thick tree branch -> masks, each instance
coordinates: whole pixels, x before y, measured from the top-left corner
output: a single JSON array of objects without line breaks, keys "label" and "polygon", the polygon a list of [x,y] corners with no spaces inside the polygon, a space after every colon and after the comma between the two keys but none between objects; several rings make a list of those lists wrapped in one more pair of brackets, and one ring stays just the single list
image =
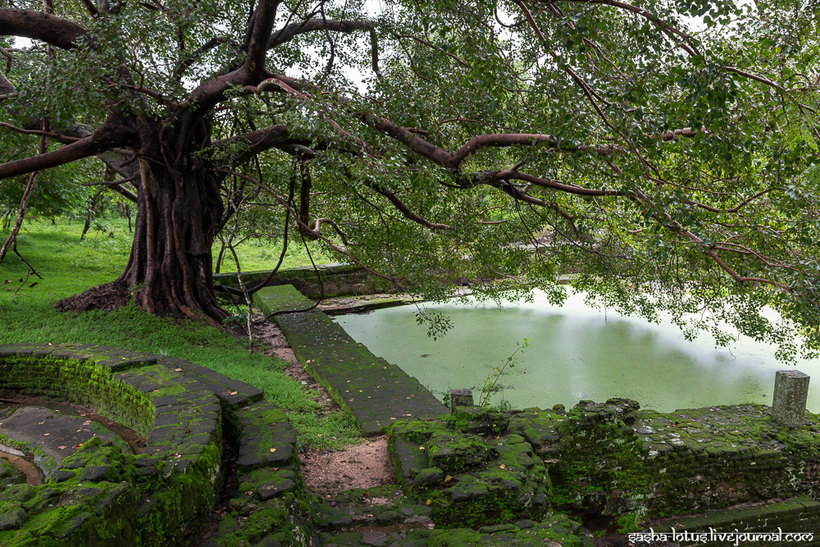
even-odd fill
[{"label": "thick tree branch", "polygon": [[265,57],[274,23],[279,2],[272,0],[261,0],[252,18],[253,24],[251,29],[246,60],[243,67],[247,72],[247,83],[255,83],[261,79],[265,69]]},{"label": "thick tree branch", "polygon": [[138,198],[137,194],[119,184],[115,184],[110,186],[110,188],[118,193],[127,199],[134,203],[138,203]]},{"label": "thick tree branch", "polygon": [[109,131],[99,130],[90,136],[77,141],[50,152],[0,165],[0,179],[22,175],[47,169],[99,154],[115,146],[117,141]]},{"label": "thick tree branch", "polygon": [[212,144],[214,161],[218,164],[229,162],[233,164],[243,164],[259,153],[273,148],[277,148],[294,155],[302,156],[309,159],[315,156],[315,152],[308,147],[312,144],[309,140],[293,138],[287,126],[283,125],[277,125],[264,128],[231,138],[216,141]]},{"label": "thick tree branch", "polygon": [[285,43],[302,34],[319,31],[326,31],[346,33],[350,33],[362,30],[374,31],[376,26],[374,22],[365,20],[361,21],[337,20],[330,20],[319,18],[312,18],[301,22],[288,24],[271,35],[267,45],[268,49],[272,49]]},{"label": "thick tree branch", "polygon": [[5,77],[1,72],[0,75],[0,100],[14,96],[16,96],[16,89],[14,85],[8,80]]},{"label": "thick tree branch", "polygon": [[82,2],[88,11],[90,15],[95,16],[99,14],[97,7],[91,0],[82,0]]},{"label": "thick tree branch", "polygon": [[85,29],[70,21],[51,15],[35,11],[5,8],[0,10],[0,35],[11,35],[33,39],[45,42],[55,47],[63,49],[72,49],[78,46],[78,39],[88,33]]},{"label": "thick tree branch", "polygon": [[596,189],[587,188],[571,185],[554,180],[549,180],[534,176],[526,173],[522,173],[516,170],[494,172],[494,177],[498,180],[519,180],[539,186],[570,194],[593,197],[614,196],[624,196],[628,194],[618,190]]},{"label": "thick tree branch", "polygon": [[443,148],[437,146],[422,138],[415,132],[387,120],[368,113],[361,113],[358,118],[367,125],[382,132],[404,144],[414,152],[448,169],[456,171],[477,152],[484,148],[501,148],[505,147],[542,145],[566,152],[588,152],[603,156],[608,156],[621,151],[619,147],[609,146],[596,147],[585,145],[580,146],[560,141],[552,135],[546,134],[526,134],[522,133],[502,134],[488,134],[475,136],[456,151],[452,153]]}]

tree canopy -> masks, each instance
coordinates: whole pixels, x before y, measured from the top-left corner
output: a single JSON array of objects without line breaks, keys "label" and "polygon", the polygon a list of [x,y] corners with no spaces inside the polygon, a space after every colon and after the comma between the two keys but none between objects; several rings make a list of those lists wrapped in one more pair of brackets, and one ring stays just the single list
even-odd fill
[{"label": "tree canopy", "polygon": [[[0,79],[0,139],[21,144],[3,154],[0,177],[25,183],[25,176],[95,156],[118,175],[105,183],[137,202],[138,213],[130,261],[118,284],[152,313],[225,318],[213,294],[211,247],[217,234],[249,206],[268,231],[319,239],[343,259],[360,263],[403,289],[434,297],[445,294],[447,279],[495,280],[487,294],[541,287],[560,300],[559,276],[566,275],[600,303],[654,319],[664,310],[690,333],[706,327],[725,341],[725,326],[779,344],[786,359],[797,351],[795,332],[804,334],[808,349],[820,346],[820,266],[818,262],[820,58],[820,7],[807,0],[779,0],[757,4],[692,0],[491,0],[383,0],[376,12],[360,1],[215,1],[11,0],[0,12],[4,65]],[[763,307],[778,309],[784,320],[767,320]],[[29,38],[33,45],[21,48],[11,37]]]}]

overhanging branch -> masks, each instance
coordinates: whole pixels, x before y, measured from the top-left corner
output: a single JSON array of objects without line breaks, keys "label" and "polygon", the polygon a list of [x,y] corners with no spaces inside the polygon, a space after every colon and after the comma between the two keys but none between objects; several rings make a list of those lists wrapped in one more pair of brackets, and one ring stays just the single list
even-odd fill
[{"label": "overhanging branch", "polygon": [[283,44],[302,34],[319,31],[326,31],[346,33],[350,33],[362,30],[374,31],[376,25],[373,21],[331,20],[319,18],[312,18],[305,21],[289,24],[273,33],[268,41],[267,48],[271,49]]},{"label": "overhanging branch", "polygon": [[78,39],[87,34],[86,29],[72,22],[62,18],[44,13],[35,11],[9,8],[0,9],[0,35],[8,35],[28,38],[41,41],[62,49],[72,49],[78,46]]},{"label": "overhanging branch", "polygon": [[22,175],[47,169],[99,154],[117,146],[119,138],[123,138],[108,129],[108,124],[104,124],[98,130],[86,137],[53,151],[0,165],[0,179]]}]

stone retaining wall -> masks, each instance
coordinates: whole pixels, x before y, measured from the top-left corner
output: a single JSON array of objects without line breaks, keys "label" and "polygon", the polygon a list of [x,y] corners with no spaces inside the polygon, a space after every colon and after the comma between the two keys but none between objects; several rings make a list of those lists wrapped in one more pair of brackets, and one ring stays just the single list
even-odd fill
[{"label": "stone retaining wall", "polygon": [[[395,287],[387,280],[372,275],[357,265],[341,264],[318,264],[315,269],[309,266],[280,269],[272,279],[268,282],[266,286],[292,285],[304,295],[310,298],[373,294],[394,291]],[[271,271],[252,271],[242,273],[242,279],[247,286],[264,281]],[[236,273],[219,273],[214,275],[215,284],[239,288]]]}]

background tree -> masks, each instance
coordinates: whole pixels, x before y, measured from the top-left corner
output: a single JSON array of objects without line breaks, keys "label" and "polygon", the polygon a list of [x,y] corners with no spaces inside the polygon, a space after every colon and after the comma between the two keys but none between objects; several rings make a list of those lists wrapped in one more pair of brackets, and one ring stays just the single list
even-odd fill
[{"label": "background tree", "polygon": [[[769,304],[800,325],[818,325],[817,198],[818,172],[818,13],[811,3],[791,0],[739,7],[729,1],[649,0],[638,5],[616,0],[510,1],[472,2],[456,0],[382,2],[383,11],[369,16],[361,2],[117,2],[59,2],[52,17],[25,1],[0,10],[0,34],[32,38],[36,46],[16,53],[0,84],[5,129],[64,143],[60,148],[0,165],[0,177],[17,177],[96,155],[137,188],[137,217],[131,259],[116,287],[124,291],[138,287],[137,303],[153,313],[224,318],[213,294],[211,248],[217,234],[240,207],[250,203],[275,205],[272,226],[294,225],[293,232],[320,240],[349,260],[358,261],[406,289],[440,297],[447,278],[498,279],[491,292],[542,287],[559,299],[558,274],[575,273],[577,284],[608,305],[655,319],[662,308],[686,328],[717,328],[722,320],[753,336],[779,342],[786,356],[795,349],[789,324],[768,322],[759,312]],[[820,332],[808,328],[809,346],[818,346]],[[47,119],[50,131],[36,130]]]}]

